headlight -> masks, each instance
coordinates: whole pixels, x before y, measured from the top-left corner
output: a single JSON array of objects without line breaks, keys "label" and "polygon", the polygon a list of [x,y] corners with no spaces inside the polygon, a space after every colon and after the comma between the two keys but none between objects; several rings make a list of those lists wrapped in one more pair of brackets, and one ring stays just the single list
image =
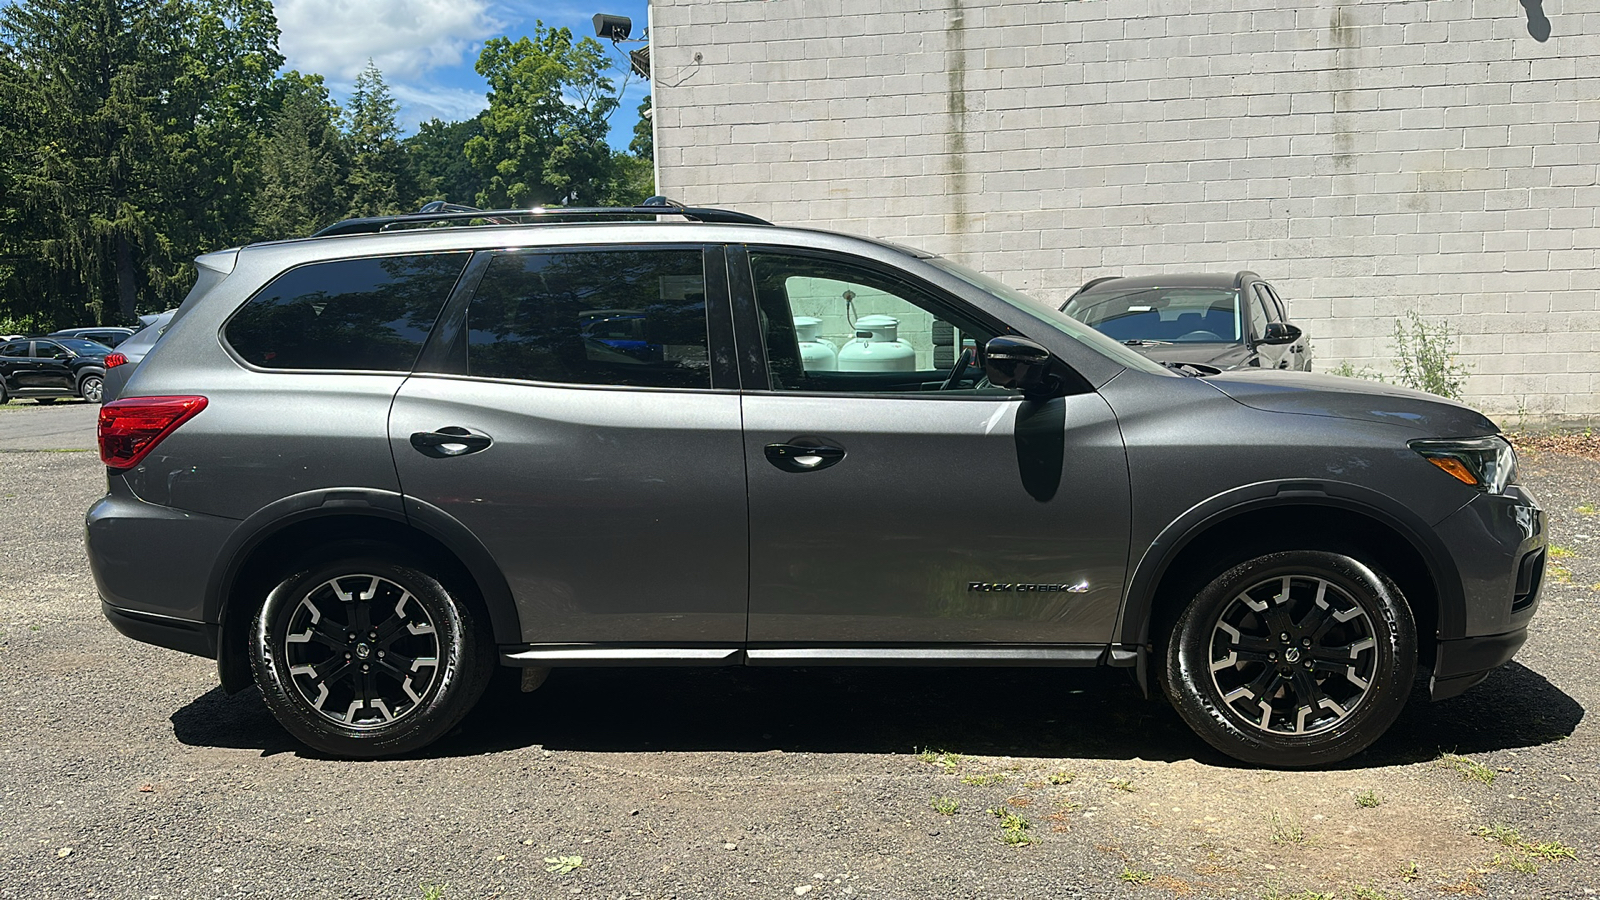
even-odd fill
[{"label": "headlight", "polygon": [[1416,440],[1409,442],[1409,446],[1446,473],[1466,484],[1493,494],[1502,494],[1506,486],[1516,480],[1516,459],[1514,450],[1504,438],[1497,436],[1479,438],[1446,440]]}]

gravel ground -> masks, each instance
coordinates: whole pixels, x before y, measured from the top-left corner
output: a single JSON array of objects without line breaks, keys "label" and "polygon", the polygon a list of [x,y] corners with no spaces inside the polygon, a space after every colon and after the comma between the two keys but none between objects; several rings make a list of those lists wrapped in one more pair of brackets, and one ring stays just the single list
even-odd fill
[{"label": "gravel ground", "polygon": [[[81,547],[81,514],[104,487],[93,453],[0,451],[0,898],[423,897],[1226,897],[1375,900],[1405,896],[1588,897],[1600,888],[1600,731],[1585,709],[1600,703],[1600,514],[1600,462],[1547,452],[1526,457],[1526,479],[1551,513],[1558,563],[1526,650],[1466,697],[1435,705],[1416,697],[1390,734],[1365,755],[1332,770],[1294,773],[1243,769],[1209,751],[1164,705],[1143,700],[1121,672],[1064,670],[566,670],[530,696],[504,690],[425,757],[360,763],[326,760],[301,750],[274,724],[256,692],[224,697],[209,662],[122,639],[102,620]],[[1022,817],[1031,845],[1009,845],[994,809]],[[931,808],[933,798],[950,798],[952,816]],[[19,414],[0,414],[0,440]],[[1478,834],[1497,825],[1507,844]]]}]

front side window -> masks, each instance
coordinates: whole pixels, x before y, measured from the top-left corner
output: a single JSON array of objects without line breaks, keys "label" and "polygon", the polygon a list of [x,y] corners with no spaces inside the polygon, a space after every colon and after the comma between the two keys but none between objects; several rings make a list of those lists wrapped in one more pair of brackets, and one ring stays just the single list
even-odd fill
[{"label": "front side window", "polygon": [[298,266],[278,276],[235,313],[224,329],[224,339],[244,361],[261,368],[408,372],[471,254],[463,253],[435,254],[342,260]]},{"label": "front side window", "polygon": [[[950,310],[926,290],[869,268],[840,260],[757,251],[751,253],[751,266],[771,388],[780,391],[832,391],[861,393],[914,393],[979,390],[982,374],[976,354],[996,332]],[[984,392],[1006,393],[1003,389],[983,387]]]},{"label": "front side window", "polygon": [[36,347],[36,358],[49,359],[68,359],[74,355],[65,347],[54,342],[40,341]]},{"label": "front side window", "polygon": [[702,252],[696,248],[590,251],[522,251],[499,254],[489,263],[468,310],[468,372],[471,376],[556,383],[671,388],[710,388],[711,368],[707,333],[706,282]]}]

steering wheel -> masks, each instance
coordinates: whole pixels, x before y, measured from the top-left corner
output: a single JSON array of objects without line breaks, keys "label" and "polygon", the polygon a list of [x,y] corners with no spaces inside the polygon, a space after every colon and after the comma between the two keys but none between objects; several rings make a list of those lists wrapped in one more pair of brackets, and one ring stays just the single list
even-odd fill
[{"label": "steering wheel", "polygon": [[1178,341],[1222,341],[1221,336],[1213,332],[1206,330],[1195,330],[1187,333],[1177,338]]},{"label": "steering wheel", "polygon": [[940,387],[940,391],[952,390],[959,384],[961,377],[976,358],[976,354],[972,348],[964,348],[956,360],[949,374]]}]

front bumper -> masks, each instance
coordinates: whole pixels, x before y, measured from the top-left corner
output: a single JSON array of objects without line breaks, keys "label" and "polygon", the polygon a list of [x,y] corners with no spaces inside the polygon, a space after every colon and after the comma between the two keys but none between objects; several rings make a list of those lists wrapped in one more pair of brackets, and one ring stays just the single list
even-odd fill
[{"label": "front bumper", "polygon": [[1501,495],[1482,494],[1435,527],[1450,553],[1461,579],[1463,602],[1459,610],[1442,609],[1429,695],[1436,701],[1457,696],[1483,680],[1492,670],[1510,661],[1526,640],[1529,623],[1537,611],[1547,557],[1546,515],[1529,492],[1513,484]]}]

